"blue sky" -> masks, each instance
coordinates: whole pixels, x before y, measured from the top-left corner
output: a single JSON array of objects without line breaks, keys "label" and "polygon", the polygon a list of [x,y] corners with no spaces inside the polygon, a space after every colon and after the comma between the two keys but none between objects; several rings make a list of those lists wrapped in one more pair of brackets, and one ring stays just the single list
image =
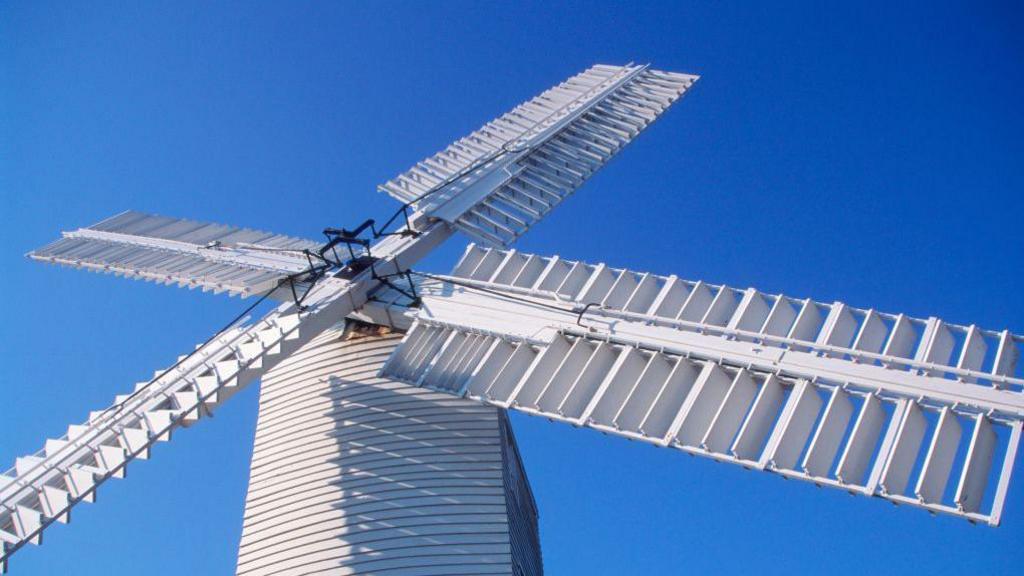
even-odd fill
[{"label": "blue sky", "polygon": [[[1024,48],[1021,10],[1011,2],[790,4],[769,9],[748,3],[434,3],[101,3],[6,2],[0,8],[0,261],[5,320],[0,326],[0,461],[5,466],[171,362],[245,306],[236,300],[40,266],[22,255],[59,234],[129,208],[314,237],[323,226],[345,226],[393,210],[394,202],[374,191],[376,185],[537,92],[597,62],[650,62],[659,68],[703,75],[694,91],[516,247],[525,250],[716,282],[1024,332],[1020,266],[1024,173]],[[1024,500],[1019,465],[1002,528],[991,529],[869,500],[526,417],[513,419],[541,512],[542,541],[548,574],[750,573],[1009,573],[1024,561]],[[254,385],[201,425],[187,431],[101,490],[99,504],[79,506],[72,525],[49,530],[45,547],[24,550],[14,557],[15,574],[230,574],[240,528],[257,397]],[[446,271],[465,244],[460,237],[423,267]]]}]

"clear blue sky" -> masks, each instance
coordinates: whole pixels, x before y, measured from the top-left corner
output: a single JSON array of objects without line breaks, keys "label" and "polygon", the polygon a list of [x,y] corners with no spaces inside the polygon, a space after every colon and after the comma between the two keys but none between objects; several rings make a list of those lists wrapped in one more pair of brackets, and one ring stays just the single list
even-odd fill
[{"label": "clear blue sky", "polygon": [[[5,2],[0,8],[0,259],[5,320],[0,325],[0,461],[5,467],[168,363],[241,309],[240,301],[29,263],[22,254],[71,229],[129,208],[305,235],[384,214],[395,205],[374,186],[517,103],[593,63],[637,61],[704,76],[689,96],[517,246],[521,249],[856,305],[1024,332],[1020,291],[1024,176],[1024,19],[1013,1],[822,6],[818,1],[765,10],[750,3],[645,4],[351,3],[97,3]],[[844,494],[531,418],[513,419],[541,511],[542,540],[548,574],[751,573],[1008,573],[1024,563],[1024,476],[1018,468],[1002,528],[992,529]],[[48,530],[46,545],[15,555],[14,574],[225,574],[233,571],[258,396],[254,385],[216,414],[102,488],[98,504],[79,506],[72,524]],[[465,242],[460,237],[425,267],[446,271]]]}]

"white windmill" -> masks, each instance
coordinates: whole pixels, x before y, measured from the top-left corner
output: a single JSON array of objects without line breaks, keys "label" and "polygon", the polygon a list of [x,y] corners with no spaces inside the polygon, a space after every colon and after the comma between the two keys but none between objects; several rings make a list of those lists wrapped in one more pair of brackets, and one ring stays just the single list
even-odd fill
[{"label": "white windmill", "polygon": [[[1017,370],[1020,335],[849,306],[518,252],[507,247],[554,208],[693,85],[697,77],[636,66],[596,66],[561,83],[380,187],[404,205],[387,223],[368,221],[354,230],[326,229],[327,243],[130,212],[72,232],[30,255],[33,259],[171,284],[276,300],[281,304],[255,322],[243,317],[89,418],[0,476],[0,564],[26,543],[37,543],[51,522],[67,522],[72,505],[93,499],[98,487],[180,428],[202,419],[240,388],[261,378],[260,407],[237,573],[542,574],[535,508],[506,417],[511,409],[851,492],[998,525],[1024,419],[1023,380]],[[488,246],[470,245],[450,276],[422,274],[411,267],[458,229]]]}]

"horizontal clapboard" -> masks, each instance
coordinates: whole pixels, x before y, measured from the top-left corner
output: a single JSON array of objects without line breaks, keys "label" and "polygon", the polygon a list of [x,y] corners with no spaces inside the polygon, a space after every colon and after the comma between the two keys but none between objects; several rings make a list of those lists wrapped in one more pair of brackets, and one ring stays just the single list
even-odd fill
[{"label": "horizontal clapboard", "polygon": [[432,157],[418,163],[409,170],[380,186],[380,190],[434,217],[449,221],[471,236],[490,244],[507,246],[553,209],[657,118],[697,80],[696,76],[651,70],[645,66],[615,66],[597,65],[550,89],[491,122]]},{"label": "horizontal clapboard", "polygon": [[796,378],[780,373],[614,342],[599,335],[559,333],[547,341],[508,337],[420,320],[416,323],[385,365],[382,374],[423,387],[643,441],[811,482],[998,525],[1021,430],[1021,421],[991,418],[988,414],[819,380]]},{"label": "horizontal clapboard", "polygon": [[[512,574],[514,562],[537,568],[527,574],[541,573],[536,508],[502,410],[378,377],[379,369],[401,337],[340,325],[318,336],[267,374],[261,382],[260,403],[236,575],[386,573],[401,565],[400,573]],[[511,500],[518,495],[523,499],[514,505]]]},{"label": "horizontal clapboard", "polygon": [[607,266],[470,245],[452,275],[480,283],[511,288],[523,293],[593,305],[589,312],[644,317],[685,330],[719,335],[734,340],[755,342],[774,347],[815,351],[829,357],[921,373],[952,380],[1019,391],[1024,388],[1019,361],[1022,336],[1006,330],[987,330],[974,325],[955,325],[934,317],[925,319],[855,307],[839,302],[830,303],[733,287],[627,270]]},{"label": "horizontal clapboard", "polygon": [[301,250],[318,248],[319,244],[313,241],[232,226],[179,219],[128,211],[86,228],[64,233],[61,239],[29,253],[29,257],[36,260],[144,280],[242,296],[262,293],[272,289],[286,276],[305,270],[309,265]]}]

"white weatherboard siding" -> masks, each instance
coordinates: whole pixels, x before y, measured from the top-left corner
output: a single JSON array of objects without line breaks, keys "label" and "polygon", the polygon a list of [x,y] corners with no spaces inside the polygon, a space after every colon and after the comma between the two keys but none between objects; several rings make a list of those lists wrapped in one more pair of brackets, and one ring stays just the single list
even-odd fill
[{"label": "white weatherboard siding", "polygon": [[402,335],[381,335],[338,328],[326,331],[266,376],[261,385],[260,406],[237,570],[238,575],[335,574],[542,574],[535,509],[503,411],[376,376]]}]

